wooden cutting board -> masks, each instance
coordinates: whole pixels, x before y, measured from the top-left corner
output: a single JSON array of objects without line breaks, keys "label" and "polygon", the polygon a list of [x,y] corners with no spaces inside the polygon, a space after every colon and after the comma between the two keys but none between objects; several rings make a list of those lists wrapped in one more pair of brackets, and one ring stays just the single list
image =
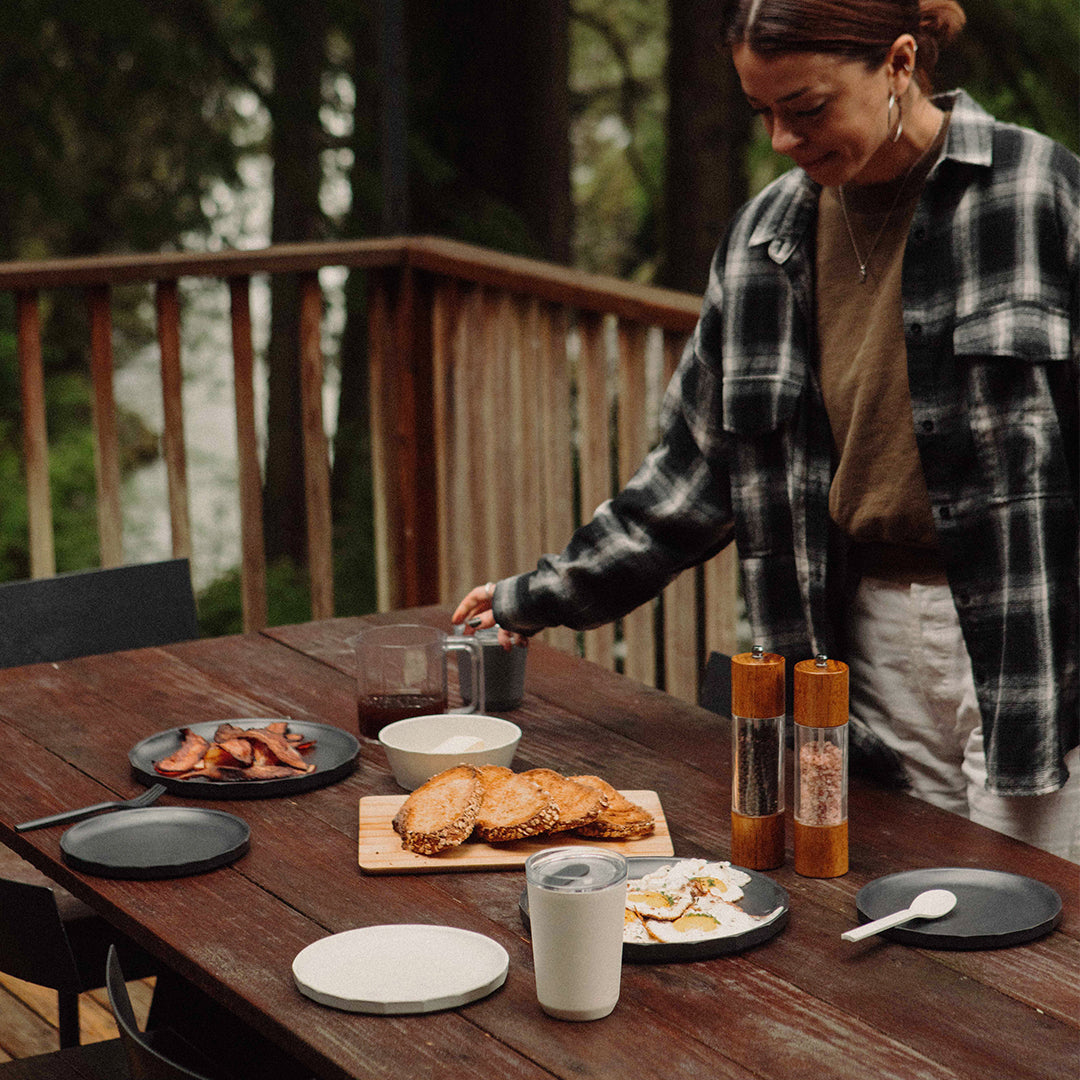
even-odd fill
[{"label": "wooden cutting board", "polygon": [[549,847],[568,846],[598,846],[630,856],[673,856],[674,851],[665,816],[656,791],[630,790],[621,793],[652,813],[656,823],[655,831],[648,837],[625,841],[595,839],[568,834],[557,834],[495,845],[477,841],[470,841],[434,856],[420,855],[402,848],[400,838],[393,830],[392,819],[407,797],[402,795],[364,797],[359,802],[359,865],[364,872],[373,874],[444,872],[521,868],[530,854]]}]

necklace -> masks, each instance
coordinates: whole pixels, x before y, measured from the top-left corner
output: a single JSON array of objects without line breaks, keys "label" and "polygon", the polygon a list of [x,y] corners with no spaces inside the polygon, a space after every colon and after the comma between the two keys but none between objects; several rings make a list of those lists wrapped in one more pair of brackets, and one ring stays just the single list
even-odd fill
[{"label": "necklace", "polygon": [[928,146],[904,173],[888,211],[868,249],[864,259],[860,253],[848,213],[842,183],[838,188],[838,195],[843,218],[854,254],[859,266],[860,283],[865,283],[871,258],[883,235],[911,175],[924,160],[938,141],[944,122],[944,117],[942,124]]}]

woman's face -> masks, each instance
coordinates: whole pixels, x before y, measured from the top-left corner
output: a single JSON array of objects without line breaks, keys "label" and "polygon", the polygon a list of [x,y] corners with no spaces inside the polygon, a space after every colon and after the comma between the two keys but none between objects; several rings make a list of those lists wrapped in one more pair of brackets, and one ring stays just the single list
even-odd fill
[{"label": "woman's face", "polygon": [[884,181],[895,175],[889,125],[895,124],[895,110],[889,115],[890,63],[870,72],[862,62],[828,54],[810,53],[760,55],[741,43],[732,52],[743,90],[752,108],[762,117],[774,149],[791,159],[821,185]]}]

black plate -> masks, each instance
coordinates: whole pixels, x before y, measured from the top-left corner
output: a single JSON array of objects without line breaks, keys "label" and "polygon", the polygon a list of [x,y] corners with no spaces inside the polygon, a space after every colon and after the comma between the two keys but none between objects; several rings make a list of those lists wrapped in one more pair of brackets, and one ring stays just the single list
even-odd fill
[{"label": "black plate", "polygon": [[994,948],[1024,943],[1047,934],[1061,921],[1062,901],[1053,888],[1033,879],[1004,872],[973,868],[934,868],[908,871],[882,877],[867,884],[857,893],[856,902],[861,924],[906,908],[914,897],[925,889],[938,888],[951,890],[957,897],[956,908],[941,918],[912,923],[882,932],[882,936],[898,942],[922,947],[958,950]]},{"label": "black plate", "polygon": [[60,837],[62,860],[77,871],[104,877],[132,879],[160,879],[198,874],[230,863],[245,853],[249,848],[250,831],[246,821],[225,812],[203,808],[170,806],[140,808],[109,813],[75,824]]},{"label": "black plate", "polygon": [[[330,785],[354,772],[360,748],[358,739],[346,731],[331,726],[289,719],[288,730],[316,740],[314,749],[303,756],[317,766],[313,772],[280,779],[240,781],[215,781],[201,778],[179,779],[159,774],[154,768],[154,763],[174,753],[181,744],[181,728],[173,728],[147,737],[130,750],[129,758],[135,778],[145,784],[162,783],[171,794],[208,799],[262,798],[296,794]],[[263,727],[284,718],[245,718],[197,723],[185,726],[211,741],[221,723],[231,723],[238,727]]]},{"label": "black plate", "polygon": [[[781,913],[767,923],[738,934],[685,943],[663,943],[647,944],[623,942],[623,961],[634,963],[653,963],[703,960],[743,951],[769,940],[787,925],[789,914],[789,898],[785,889],[760,873],[741,867],[732,867],[750,876],[751,880],[743,887],[744,895],[737,905],[748,914],[762,916],[782,907]],[[663,867],[674,865],[684,858],[675,856],[652,857],[637,856],[627,858],[629,880],[634,880]],[[524,926],[529,929],[529,918],[527,890],[523,890],[519,899],[519,908]]]}]

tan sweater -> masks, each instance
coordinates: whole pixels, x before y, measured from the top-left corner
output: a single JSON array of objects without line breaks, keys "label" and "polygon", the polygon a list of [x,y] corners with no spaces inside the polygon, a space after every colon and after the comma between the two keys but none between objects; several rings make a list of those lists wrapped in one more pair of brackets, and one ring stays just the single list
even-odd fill
[{"label": "tan sweater", "polygon": [[824,188],[820,197],[816,249],[817,323],[822,391],[833,434],[837,465],[830,491],[830,513],[835,523],[855,542],[864,546],[864,572],[885,576],[912,576],[939,571],[936,536],[926,485],[916,447],[901,310],[901,274],[905,242],[925,176],[938,156],[945,132],[944,126],[933,148],[910,176],[890,183],[845,189],[847,212],[861,258],[868,263],[866,281],[860,283],[860,268],[845,224],[837,188]]}]

